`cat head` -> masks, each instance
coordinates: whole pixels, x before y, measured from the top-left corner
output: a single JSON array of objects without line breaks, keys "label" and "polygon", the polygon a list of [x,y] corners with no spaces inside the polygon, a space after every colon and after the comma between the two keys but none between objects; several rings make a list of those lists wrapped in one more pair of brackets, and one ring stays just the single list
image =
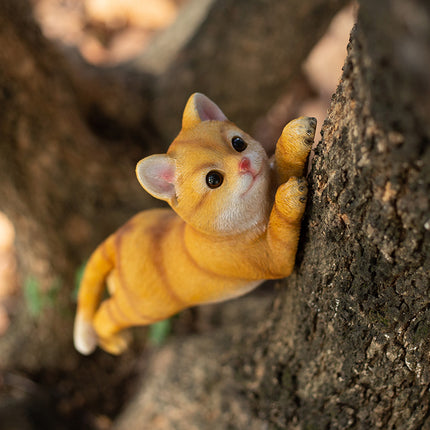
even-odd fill
[{"label": "cat head", "polygon": [[183,115],[181,132],[171,144],[166,154],[152,155],[141,160],[136,167],[136,173],[141,186],[155,197],[168,202],[181,218],[200,231],[225,235],[241,232],[263,225],[267,219],[270,208],[270,170],[268,157],[264,149],[259,143],[228,120],[219,107],[203,94],[195,93],[188,100]]}]

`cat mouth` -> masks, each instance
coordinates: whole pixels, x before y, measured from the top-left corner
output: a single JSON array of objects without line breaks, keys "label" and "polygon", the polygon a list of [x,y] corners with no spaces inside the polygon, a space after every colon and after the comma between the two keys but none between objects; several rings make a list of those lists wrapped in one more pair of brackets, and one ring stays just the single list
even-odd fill
[{"label": "cat mouth", "polygon": [[249,171],[244,174],[248,174],[252,176],[252,180],[248,187],[247,188],[241,195],[242,197],[246,195],[253,187],[256,182],[258,181],[261,176],[262,170],[263,170],[262,168],[255,174],[250,171]]}]

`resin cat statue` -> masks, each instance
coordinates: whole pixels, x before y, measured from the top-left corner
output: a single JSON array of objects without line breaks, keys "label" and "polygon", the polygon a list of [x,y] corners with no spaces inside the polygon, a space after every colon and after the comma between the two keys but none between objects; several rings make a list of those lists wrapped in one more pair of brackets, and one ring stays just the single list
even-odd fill
[{"label": "resin cat statue", "polygon": [[[275,155],[270,159],[259,143],[228,120],[218,106],[203,94],[195,93],[188,100],[183,114],[182,129],[165,154],[148,156],[138,163],[136,171],[139,182],[146,191],[157,198],[168,202],[172,209],[155,209],[140,212],[109,237],[95,250],[87,264],[80,287],[74,331],[75,348],[83,354],[90,354],[98,346],[111,354],[119,354],[127,348],[129,336],[126,327],[146,325],[168,318],[184,308],[207,303],[218,302],[240,296],[252,290],[265,280],[287,277],[293,271],[301,220],[306,205],[307,186],[303,174],[304,166],[314,138],[316,118],[302,117],[292,121],[285,127],[277,143]],[[106,285],[109,297],[103,299]]]}]

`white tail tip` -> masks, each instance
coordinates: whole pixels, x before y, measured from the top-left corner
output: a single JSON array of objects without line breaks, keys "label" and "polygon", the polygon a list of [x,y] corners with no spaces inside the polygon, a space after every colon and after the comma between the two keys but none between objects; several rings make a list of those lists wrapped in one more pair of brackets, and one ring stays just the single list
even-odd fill
[{"label": "white tail tip", "polygon": [[97,335],[91,323],[84,318],[80,313],[77,313],[75,320],[74,329],[74,345],[77,351],[84,355],[88,355],[92,353],[96,349],[98,341]]}]

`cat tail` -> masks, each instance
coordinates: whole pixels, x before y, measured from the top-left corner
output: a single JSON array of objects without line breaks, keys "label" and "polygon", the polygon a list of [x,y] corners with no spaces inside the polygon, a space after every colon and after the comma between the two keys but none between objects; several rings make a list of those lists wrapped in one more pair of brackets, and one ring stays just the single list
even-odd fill
[{"label": "cat tail", "polygon": [[74,345],[77,351],[84,355],[89,355],[96,349],[98,342],[98,337],[92,323],[93,319],[104,293],[107,277],[114,267],[114,259],[112,237],[110,237],[95,250],[88,261],[80,284],[78,296],[78,304],[74,327]]}]

